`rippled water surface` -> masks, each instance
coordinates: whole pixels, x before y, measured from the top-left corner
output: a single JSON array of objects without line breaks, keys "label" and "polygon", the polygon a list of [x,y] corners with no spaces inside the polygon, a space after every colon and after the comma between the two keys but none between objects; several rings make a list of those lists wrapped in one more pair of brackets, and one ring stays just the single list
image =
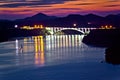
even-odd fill
[{"label": "rippled water surface", "polygon": [[[11,41],[0,43],[0,80],[81,80],[79,79],[86,80],[90,79],[93,80],[116,80],[120,79],[119,75],[120,71],[120,66],[115,66],[108,64],[104,62],[104,48],[92,47],[88,46],[85,44],[81,42],[84,36],[82,35],[50,35],[48,36],[44,36],[46,37],[40,36],[26,37],[22,39],[16,39],[12,41]],[[93,76],[95,75],[96,77]],[[112,79],[111,77],[112,75]]]}]

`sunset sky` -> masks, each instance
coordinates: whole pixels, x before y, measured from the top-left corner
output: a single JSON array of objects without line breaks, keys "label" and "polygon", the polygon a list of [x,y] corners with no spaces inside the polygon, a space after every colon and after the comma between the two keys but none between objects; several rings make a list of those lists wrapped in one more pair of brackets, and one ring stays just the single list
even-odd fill
[{"label": "sunset sky", "polygon": [[100,15],[105,16],[112,13],[115,14],[116,14],[120,13],[120,0],[0,0],[0,19],[12,19],[12,20],[16,19],[23,18],[34,15],[38,13],[43,13],[48,15],[59,16],[65,16],[69,14],[79,14],[83,15],[85,14],[92,13]]}]

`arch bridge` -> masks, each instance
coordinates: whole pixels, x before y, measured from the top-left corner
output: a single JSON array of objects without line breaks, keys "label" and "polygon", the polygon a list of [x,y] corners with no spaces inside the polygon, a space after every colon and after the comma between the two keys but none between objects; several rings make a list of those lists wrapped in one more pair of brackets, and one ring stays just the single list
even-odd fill
[{"label": "arch bridge", "polygon": [[47,30],[52,34],[54,34],[59,31],[66,30],[75,30],[81,32],[83,34],[89,33],[91,30],[98,29],[96,28],[84,28],[72,27],[45,27],[46,31]]}]

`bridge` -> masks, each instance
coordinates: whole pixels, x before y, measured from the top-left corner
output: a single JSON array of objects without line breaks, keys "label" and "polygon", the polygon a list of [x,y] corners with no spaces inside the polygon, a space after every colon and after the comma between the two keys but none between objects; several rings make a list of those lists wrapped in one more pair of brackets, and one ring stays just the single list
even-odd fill
[{"label": "bridge", "polygon": [[57,32],[65,30],[75,30],[83,34],[89,33],[91,30],[98,29],[96,28],[84,28],[72,27],[45,27],[46,30],[50,32],[50,34],[55,34]]}]

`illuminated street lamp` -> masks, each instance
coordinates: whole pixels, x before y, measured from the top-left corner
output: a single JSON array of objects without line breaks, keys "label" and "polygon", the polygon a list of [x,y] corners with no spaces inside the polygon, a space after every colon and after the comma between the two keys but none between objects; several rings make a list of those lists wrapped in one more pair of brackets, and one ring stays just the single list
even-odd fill
[{"label": "illuminated street lamp", "polygon": [[78,24],[74,23],[73,26],[76,27],[77,25]]},{"label": "illuminated street lamp", "polygon": [[91,22],[88,22],[88,24],[91,24]]},{"label": "illuminated street lamp", "polygon": [[16,28],[18,28],[18,25],[13,26]]}]

